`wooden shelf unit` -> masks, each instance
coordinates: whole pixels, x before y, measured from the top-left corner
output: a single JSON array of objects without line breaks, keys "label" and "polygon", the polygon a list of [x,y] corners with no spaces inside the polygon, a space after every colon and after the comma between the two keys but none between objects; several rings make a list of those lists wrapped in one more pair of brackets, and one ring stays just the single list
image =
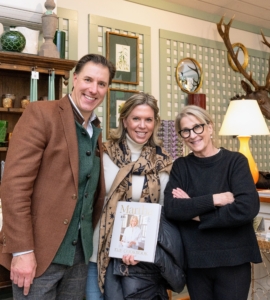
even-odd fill
[{"label": "wooden shelf unit", "polygon": [[[24,110],[21,107],[21,101],[23,97],[30,94],[30,85],[31,71],[34,70],[39,72],[38,88],[38,97],[44,96],[48,96],[48,78],[49,74],[53,69],[55,72],[55,98],[59,100],[62,96],[62,83],[67,84],[70,75],[70,71],[75,67],[77,61],[71,60],[53,58],[34,55],[0,51],[0,120],[8,120],[8,127],[7,132],[11,134],[17,122]],[[4,268],[5,267],[0,266],[0,289],[3,288],[10,287],[11,283],[9,277],[9,271]],[[2,94],[15,94],[16,98],[13,108],[2,108]],[[6,154],[8,147],[0,147],[0,161],[5,160]]]},{"label": "wooden shelf unit", "polygon": [[[48,96],[48,80],[49,74],[53,69],[55,73],[55,98],[59,100],[62,96],[62,83],[67,84],[70,76],[70,72],[76,65],[77,61],[39,56],[30,54],[25,54],[13,52],[0,51],[0,120],[8,120],[8,127],[7,132],[12,133],[15,125],[24,110],[21,107],[21,100],[26,96],[30,94],[31,71],[34,70],[39,72],[38,88],[38,97]],[[15,94],[16,97],[13,108],[2,108],[2,94]],[[0,147],[0,160],[4,160],[6,155],[7,147]]]}]

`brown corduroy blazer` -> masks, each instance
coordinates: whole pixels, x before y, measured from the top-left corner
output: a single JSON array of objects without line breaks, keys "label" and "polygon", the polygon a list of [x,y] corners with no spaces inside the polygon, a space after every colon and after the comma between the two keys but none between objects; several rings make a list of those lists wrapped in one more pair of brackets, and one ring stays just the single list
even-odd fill
[{"label": "brown corduroy blazer", "polygon": [[[73,111],[67,95],[59,101],[40,101],[29,104],[19,120],[14,130],[7,155],[1,189],[1,194],[3,218],[3,226],[0,235],[0,264],[10,270],[12,253],[30,250],[34,250],[37,261],[36,277],[40,276],[51,263],[64,237],[75,208],[78,194],[78,178],[79,170],[78,145]],[[103,165],[102,138],[100,134],[96,153],[101,159],[100,178],[95,198],[93,214],[93,225],[95,226],[99,220],[105,197],[105,187]]]}]

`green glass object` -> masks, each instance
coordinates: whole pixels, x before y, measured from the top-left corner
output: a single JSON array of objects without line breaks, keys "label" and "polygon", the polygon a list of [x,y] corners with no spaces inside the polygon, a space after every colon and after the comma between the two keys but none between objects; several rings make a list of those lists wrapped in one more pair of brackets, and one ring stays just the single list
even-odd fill
[{"label": "green glass object", "polygon": [[55,33],[54,39],[53,41],[56,46],[58,51],[60,55],[60,58],[65,59],[65,46],[66,38],[65,33],[66,32],[57,30]]},{"label": "green glass object", "polygon": [[6,137],[6,134],[8,125],[8,121],[4,120],[0,120],[0,143],[4,142]]},{"label": "green glass object", "polygon": [[2,48],[3,50],[8,51],[20,52],[24,49],[26,44],[26,40],[24,36],[21,32],[13,30],[5,32],[1,35],[0,41],[2,46]]}]

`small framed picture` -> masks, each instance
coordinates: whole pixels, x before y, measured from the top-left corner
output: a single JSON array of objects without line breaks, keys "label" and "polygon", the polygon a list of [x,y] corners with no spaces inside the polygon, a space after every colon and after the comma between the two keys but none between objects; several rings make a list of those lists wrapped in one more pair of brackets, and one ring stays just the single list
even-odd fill
[{"label": "small framed picture", "polygon": [[108,140],[109,136],[110,130],[118,127],[118,122],[121,106],[128,98],[137,93],[139,93],[139,91],[133,90],[126,90],[114,88],[110,88],[108,91],[107,96],[107,114],[106,127],[107,125],[106,132],[107,132],[106,137]]},{"label": "small framed picture", "polygon": [[114,78],[112,81],[116,83],[122,83],[138,85],[139,83],[139,66],[138,45],[139,45],[137,36],[126,35],[107,31],[106,36],[106,55],[107,59],[111,61],[115,65],[116,69],[116,73]]}]

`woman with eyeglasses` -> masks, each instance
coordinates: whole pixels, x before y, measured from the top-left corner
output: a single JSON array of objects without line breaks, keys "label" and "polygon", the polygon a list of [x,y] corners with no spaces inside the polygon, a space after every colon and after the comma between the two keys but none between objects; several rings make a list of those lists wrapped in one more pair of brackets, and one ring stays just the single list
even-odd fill
[{"label": "woman with eyeglasses", "polygon": [[262,261],[253,227],[253,219],[259,211],[259,198],[251,175],[246,157],[240,153],[229,151],[223,148],[217,148],[213,142],[213,135],[214,131],[213,122],[208,112],[197,106],[191,105],[183,108],[176,118],[175,125],[177,131],[184,142],[192,152],[185,157],[181,157],[174,161],[168,184],[166,186],[164,203],[166,216],[170,219],[178,222],[184,245],[187,262],[187,286],[191,300],[247,300],[251,279],[251,262],[258,263]]}]

